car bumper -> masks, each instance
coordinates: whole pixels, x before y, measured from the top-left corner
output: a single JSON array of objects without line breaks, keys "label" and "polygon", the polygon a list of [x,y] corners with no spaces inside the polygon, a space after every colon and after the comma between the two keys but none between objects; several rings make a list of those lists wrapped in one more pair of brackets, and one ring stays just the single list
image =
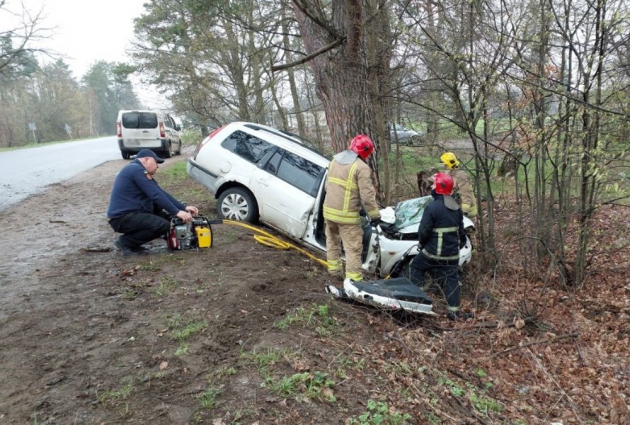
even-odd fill
[{"label": "car bumper", "polygon": [[160,139],[148,141],[146,140],[128,140],[118,139],[119,148],[121,152],[136,153],[143,149],[149,149],[154,151],[157,153],[164,151],[168,149],[169,143],[167,139]]},{"label": "car bumper", "polygon": [[187,162],[187,172],[189,176],[210,190],[215,196],[217,192],[217,185],[218,175],[215,174],[206,169],[198,163],[192,158],[189,158]]}]

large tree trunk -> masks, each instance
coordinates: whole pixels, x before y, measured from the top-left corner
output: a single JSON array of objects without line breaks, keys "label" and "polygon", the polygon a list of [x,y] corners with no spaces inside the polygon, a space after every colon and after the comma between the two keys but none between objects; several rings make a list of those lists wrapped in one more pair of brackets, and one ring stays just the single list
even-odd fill
[{"label": "large tree trunk", "polygon": [[[293,7],[307,53],[312,54],[332,43],[340,37],[345,37],[345,43],[338,48],[317,56],[309,62],[316,82],[316,93],[323,104],[331,137],[331,144],[334,151],[338,152],[347,148],[350,140],[358,133],[371,133],[370,119],[371,117],[367,87],[367,64],[363,38],[364,25],[363,18],[363,9],[361,0],[338,0],[332,3],[332,17],[329,22],[332,28],[326,29],[307,16],[295,2]],[[307,5],[301,4],[311,10],[316,10],[315,3]]]}]

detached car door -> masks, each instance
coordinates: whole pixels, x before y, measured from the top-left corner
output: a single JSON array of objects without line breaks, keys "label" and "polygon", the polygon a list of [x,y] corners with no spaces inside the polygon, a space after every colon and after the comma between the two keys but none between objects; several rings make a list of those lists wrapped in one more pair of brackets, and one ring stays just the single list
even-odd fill
[{"label": "detached car door", "polygon": [[316,197],[324,175],[325,169],[300,156],[279,148],[256,172],[250,181],[253,190],[259,200],[260,216],[262,221],[287,233],[297,239],[301,239],[305,233],[309,217],[313,211]]}]

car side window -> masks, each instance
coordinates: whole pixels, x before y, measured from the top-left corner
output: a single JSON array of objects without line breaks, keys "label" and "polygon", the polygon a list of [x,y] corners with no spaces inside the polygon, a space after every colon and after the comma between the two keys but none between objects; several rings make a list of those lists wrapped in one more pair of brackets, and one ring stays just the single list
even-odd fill
[{"label": "car side window", "polygon": [[264,168],[265,170],[274,175],[276,175],[279,167],[280,161],[281,161],[284,150],[278,150],[267,163]]},{"label": "car side window", "polygon": [[168,127],[175,130],[177,129],[177,125],[173,117],[169,115],[167,115],[168,123]]},{"label": "car side window", "polygon": [[277,176],[281,179],[312,196],[316,196],[324,169],[317,165],[295,154],[285,151],[282,160],[277,168]]},{"label": "car side window", "polygon": [[222,142],[221,146],[226,149],[247,160],[253,163],[258,163],[265,155],[269,150],[274,148],[274,145],[253,136],[240,131],[236,131]]}]

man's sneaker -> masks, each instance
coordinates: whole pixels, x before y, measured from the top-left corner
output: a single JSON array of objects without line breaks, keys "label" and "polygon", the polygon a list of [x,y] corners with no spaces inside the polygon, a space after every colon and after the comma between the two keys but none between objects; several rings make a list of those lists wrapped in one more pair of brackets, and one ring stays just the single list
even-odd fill
[{"label": "man's sneaker", "polygon": [[467,313],[456,311],[458,312],[448,312],[447,314],[447,318],[452,321],[473,319],[475,317],[473,313]]}]

